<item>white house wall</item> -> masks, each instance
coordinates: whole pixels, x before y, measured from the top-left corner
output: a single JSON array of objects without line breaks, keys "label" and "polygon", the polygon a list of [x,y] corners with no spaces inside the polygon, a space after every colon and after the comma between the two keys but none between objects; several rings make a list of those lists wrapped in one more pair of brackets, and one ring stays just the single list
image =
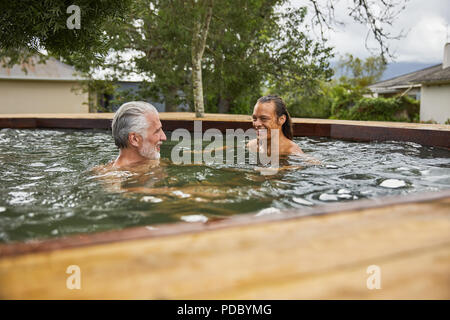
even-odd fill
[{"label": "white house wall", "polygon": [[7,113],[85,113],[89,112],[87,103],[88,101],[88,93],[75,92],[71,90],[78,85],[76,81],[52,81],[8,80],[0,80],[0,113],[4,114]]},{"label": "white house wall", "polygon": [[432,85],[430,86],[422,85],[421,94],[420,117],[421,121],[427,121],[432,120],[442,124],[446,122],[447,119],[450,119],[450,84],[445,84],[441,85]]}]

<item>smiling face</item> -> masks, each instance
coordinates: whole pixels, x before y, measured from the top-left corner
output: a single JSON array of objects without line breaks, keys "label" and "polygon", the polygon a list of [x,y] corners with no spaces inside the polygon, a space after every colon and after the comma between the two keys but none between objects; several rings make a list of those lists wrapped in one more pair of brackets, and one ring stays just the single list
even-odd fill
[{"label": "smiling face", "polygon": [[141,156],[148,159],[160,159],[160,146],[162,142],[166,140],[166,136],[162,129],[162,125],[160,121],[159,116],[155,113],[147,113],[145,116],[148,126],[144,134],[139,141],[137,148],[138,151]]},{"label": "smiling face", "polygon": [[278,129],[281,136],[282,134],[282,126],[286,120],[286,118],[283,114],[279,119],[275,111],[275,104],[272,102],[268,102],[266,103],[258,103],[255,105],[252,117],[253,117],[253,126],[257,133],[258,138],[263,139],[270,139],[271,135],[271,129]]}]

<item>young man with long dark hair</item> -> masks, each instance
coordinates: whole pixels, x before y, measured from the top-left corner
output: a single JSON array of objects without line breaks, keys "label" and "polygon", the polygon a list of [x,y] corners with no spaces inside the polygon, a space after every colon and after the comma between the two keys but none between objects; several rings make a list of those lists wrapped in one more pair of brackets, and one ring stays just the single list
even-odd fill
[{"label": "young man with long dark hair", "polygon": [[249,140],[248,147],[251,151],[259,151],[260,145],[265,145],[267,148],[267,153],[271,154],[272,138],[276,138],[274,135],[274,130],[279,131],[276,135],[279,139],[273,144],[278,146],[278,155],[303,155],[303,151],[301,149],[296,143],[292,141],[293,137],[292,121],[288,111],[284,102],[278,95],[267,95],[258,99],[253,111],[253,126],[257,134],[257,138],[250,141]]}]

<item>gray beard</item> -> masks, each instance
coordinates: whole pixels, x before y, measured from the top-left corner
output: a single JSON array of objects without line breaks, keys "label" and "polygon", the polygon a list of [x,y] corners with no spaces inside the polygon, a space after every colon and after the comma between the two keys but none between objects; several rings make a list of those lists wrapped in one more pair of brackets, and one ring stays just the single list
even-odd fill
[{"label": "gray beard", "polygon": [[151,143],[145,142],[141,149],[140,148],[139,153],[141,156],[150,160],[155,160],[160,159],[160,151],[159,153],[156,149],[156,146],[149,144]]}]

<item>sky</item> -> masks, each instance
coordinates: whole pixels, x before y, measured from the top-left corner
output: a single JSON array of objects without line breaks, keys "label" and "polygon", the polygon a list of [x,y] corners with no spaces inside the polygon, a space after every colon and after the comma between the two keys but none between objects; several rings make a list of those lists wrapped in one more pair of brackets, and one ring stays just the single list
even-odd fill
[{"label": "sky", "polygon": [[[409,0],[406,4],[406,8],[398,16],[393,25],[389,30],[393,34],[397,34],[402,30],[407,35],[400,40],[393,40],[389,42],[389,49],[395,55],[395,59],[388,62],[414,62],[432,64],[442,62],[444,46],[446,41],[450,42],[450,25],[447,29],[447,24],[450,24],[450,0]],[[336,55],[343,55],[348,53],[361,58],[366,58],[372,54],[365,48],[365,41],[368,29],[367,26],[358,24],[351,19],[348,15],[349,10],[347,9],[353,2],[353,0],[337,0],[333,2],[336,8],[336,18],[345,23],[345,26],[335,26],[333,31],[327,31],[328,44],[334,47]],[[310,5],[309,0],[291,0],[291,5],[298,6]],[[376,47],[375,42],[369,42],[369,47]],[[370,2],[376,3],[380,0],[371,0]],[[326,0],[322,0],[322,3],[326,3]]]}]

